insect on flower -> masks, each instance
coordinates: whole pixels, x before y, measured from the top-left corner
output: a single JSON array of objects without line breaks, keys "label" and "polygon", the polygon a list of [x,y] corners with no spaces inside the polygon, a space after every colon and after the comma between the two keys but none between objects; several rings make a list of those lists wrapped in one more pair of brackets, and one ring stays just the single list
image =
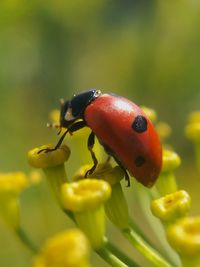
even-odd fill
[{"label": "insect on flower", "polygon": [[55,147],[44,149],[46,153],[57,149],[61,144],[67,132],[72,133],[79,130],[84,127],[89,127],[91,132],[88,138],[88,146],[93,162],[92,168],[87,171],[85,176],[93,173],[98,163],[98,161],[93,151],[93,147],[95,142],[95,135],[108,154],[113,157],[120,167],[124,170],[125,178],[128,182],[128,187],[130,184],[129,176],[127,171],[145,186],[150,187],[154,184],[160,172],[162,163],[162,148],[157,134],[152,123],[144,113],[141,108],[126,98],[113,94],[103,94],[100,90],[92,89],[73,96],[71,100],[66,101],[62,101],[60,115],[60,124],[59,126],[67,129],[64,133]]}]

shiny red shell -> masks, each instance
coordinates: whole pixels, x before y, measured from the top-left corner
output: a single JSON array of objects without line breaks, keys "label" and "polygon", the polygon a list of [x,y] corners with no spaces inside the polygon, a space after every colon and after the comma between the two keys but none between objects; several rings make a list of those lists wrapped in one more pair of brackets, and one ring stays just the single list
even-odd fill
[{"label": "shiny red shell", "polygon": [[[84,118],[87,124],[95,134],[100,142],[105,148],[105,149],[110,151],[113,156],[129,171],[129,173],[145,186],[150,187],[154,184],[160,172],[162,164],[162,148],[157,134],[152,123],[138,106],[129,100],[125,98],[118,96],[106,94],[102,94],[87,106],[84,113]],[[145,117],[147,122],[147,129],[143,132],[137,132],[133,129],[132,125],[135,119],[139,115]],[[144,160],[140,164],[136,164],[137,160],[141,158]]]}]

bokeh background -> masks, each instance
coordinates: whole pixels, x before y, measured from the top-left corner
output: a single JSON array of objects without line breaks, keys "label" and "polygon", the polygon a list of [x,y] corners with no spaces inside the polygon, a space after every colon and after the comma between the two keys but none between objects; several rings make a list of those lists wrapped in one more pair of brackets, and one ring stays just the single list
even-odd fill
[{"label": "bokeh background", "polygon": [[[11,171],[22,170],[28,172],[30,168],[27,163],[26,155],[28,150],[36,146],[51,142],[56,142],[57,138],[55,131],[46,128],[50,109],[59,108],[59,98],[70,98],[74,93],[91,88],[98,88],[105,92],[115,92],[131,99],[138,104],[148,106],[156,109],[159,119],[171,124],[172,132],[169,142],[182,158],[183,163],[177,174],[180,186],[190,192],[193,200],[192,209],[193,214],[199,214],[198,180],[199,176],[195,168],[192,145],[183,134],[187,116],[189,112],[200,108],[200,3],[196,0],[161,1],[157,0],[114,0],[74,0],[70,1],[58,0],[0,0],[0,7],[0,146],[1,150],[0,159],[0,171]],[[30,189],[22,195],[22,219],[24,227],[36,242],[41,243],[50,235],[65,228],[68,223],[52,199],[45,182],[40,188],[36,187]],[[30,266],[31,260],[31,255],[14,236],[4,223],[0,220],[0,266],[5,267],[15,266],[20,267]],[[105,266],[98,258],[94,256],[95,266]]]}]

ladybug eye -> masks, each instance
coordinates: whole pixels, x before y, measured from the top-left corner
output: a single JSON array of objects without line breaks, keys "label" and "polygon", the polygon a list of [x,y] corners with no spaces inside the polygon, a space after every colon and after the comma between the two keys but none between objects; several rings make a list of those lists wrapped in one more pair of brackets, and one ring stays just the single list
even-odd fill
[{"label": "ladybug eye", "polygon": [[143,156],[138,156],[135,160],[135,165],[138,167],[142,166],[145,162],[145,160]]},{"label": "ladybug eye", "polygon": [[145,132],[147,129],[147,119],[143,116],[139,115],[137,116],[136,116],[132,124],[132,126],[133,130],[134,130],[139,133]]}]

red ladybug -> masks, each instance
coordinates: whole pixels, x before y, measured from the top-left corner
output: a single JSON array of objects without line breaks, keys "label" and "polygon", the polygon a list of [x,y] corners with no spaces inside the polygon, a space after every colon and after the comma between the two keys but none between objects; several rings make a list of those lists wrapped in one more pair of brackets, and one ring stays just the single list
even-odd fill
[{"label": "red ladybug", "polygon": [[[129,178],[126,170],[140,182],[147,187],[151,187],[155,182],[160,172],[162,163],[162,148],[157,134],[152,123],[138,106],[129,100],[120,96],[113,94],[102,94],[100,90],[93,89],[74,96],[71,100],[62,103],[60,115],[60,126],[67,129],[54,149],[58,148],[62,142],[67,132],[74,132],[86,126],[92,129],[88,139],[88,148],[91,154],[94,163],[93,167],[85,174],[91,174],[95,169],[98,163],[98,162],[92,149],[94,144],[95,136],[96,136],[108,154],[112,156],[125,172],[125,176],[128,181],[128,185],[130,185]],[[47,152],[51,150],[47,148]]]}]

